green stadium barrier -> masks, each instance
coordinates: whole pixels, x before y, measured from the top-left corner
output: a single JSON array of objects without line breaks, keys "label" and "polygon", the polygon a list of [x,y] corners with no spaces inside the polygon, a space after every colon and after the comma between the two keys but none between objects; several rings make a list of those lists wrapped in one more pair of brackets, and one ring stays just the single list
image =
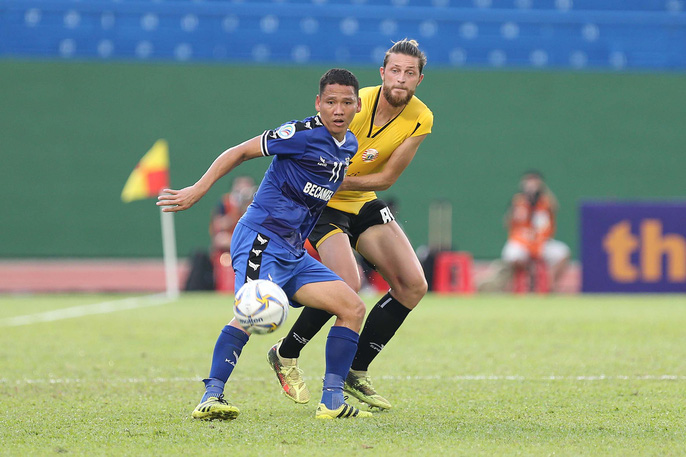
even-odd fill
[{"label": "green stadium barrier", "polygon": [[[170,146],[172,187],[192,184],[223,149],[288,120],[313,114],[318,79],[327,67],[214,66],[153,64],[33,62],[2,60],[0,64],[0,109],[3,206],[0,257],[161,257],[161,238],[158,211],[152,200],[122,204],[119,195],[129,173],[156,139],[166,138]],[[429,202],[440,197],[453,204],[453,248],[472,252],[477,259],[497,257],[506,238],[501,219],[523,169],[534,167],[542,170],[561,203],[558,236],[577,251],[577,201],[586,197],[627,198],[682,196],[686,137],[686,78],[678,74],[625,74],[550,72],[505,72],[432,70],[430,64],[417,94],[435,113],[434,131],[422,145],[413,163],[393,188],[381,194],[398,200],[397,218],[416,246],[427,243]],[[211,208],[230,187],[231,177],[220,182],[196,207],[176,217],[178,249],[182,257],[209,243],[207,227]],[[238,172],[260,178],[270,161],[257,159],[243,165]],[[377,68],[352,68],[364,86],[379,83]]]}]

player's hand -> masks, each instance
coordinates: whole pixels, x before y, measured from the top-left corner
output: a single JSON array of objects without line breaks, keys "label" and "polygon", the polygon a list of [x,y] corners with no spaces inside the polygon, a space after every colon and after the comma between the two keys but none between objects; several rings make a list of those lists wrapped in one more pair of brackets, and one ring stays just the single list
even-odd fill
[{"label": "player's hand", "polygon": [[195,186],[190,186],[179,190],[164,189],[162,195],[158,196],[158,201],[155,205],[163,207],[162,212],[177,212],[185,210],[193,206],[203,195]]}]

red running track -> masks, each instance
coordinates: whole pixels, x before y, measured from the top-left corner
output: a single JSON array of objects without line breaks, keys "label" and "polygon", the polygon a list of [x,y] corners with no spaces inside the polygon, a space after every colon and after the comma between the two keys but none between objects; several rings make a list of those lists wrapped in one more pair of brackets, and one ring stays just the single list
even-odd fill
[{"label": "red running track", "polygon": [[[33,259],[31,260],[0,260],[0,293],[22,293],[87,292],[99,293],[106,292],[164,292],[166,287],[163,261],[159,259]],[[580,289],[580,269],[578,264],[573,263],[561,281],[560,293],[577,293]],[[183,289],[188,272],[188,259],[179,259],[178,266],[179,285]],[[474,276],[478,277],[485,273],[489,262],[477,261],[474,266]]]},{"label": "red running track", "polygon": [[[71,260],[24,260],[0,261],[0,293],[89,292],[164,292],[166,287],[163,261],[156,259],[139,260],[125,259],[69,259]],[[182,288],[189,269],[185,260],[180,260],[178,266],[179,283]]]}]

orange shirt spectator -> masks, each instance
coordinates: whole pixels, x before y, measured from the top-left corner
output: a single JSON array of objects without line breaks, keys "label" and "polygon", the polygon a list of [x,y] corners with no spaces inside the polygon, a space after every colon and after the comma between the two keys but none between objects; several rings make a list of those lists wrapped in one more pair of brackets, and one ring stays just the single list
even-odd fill
[{"label": "orange shirt spectator", "polygon": [[510,207],[506,215],[506,223],[508,230],[508,240],[502,251],[502,259],[513,271],[529,268],[531,260],[542,260],[552,271],[552,285],[555,290],[557,282],[567,265],[570,255],[569,247],[563,242],[553,239],[556,227],[556,217],[558,206],[556,198],[546,185],[541,174],[533,170],[525,173],[522,177],[520,183],[520,192],[513,196]]},{"label": "orange shirt spectator", "polygon": [[225,194],[212,212],[209,230],[212,243],[212,249],[213,253],[229,252],[232,234],[240,217],[244,214],[252,200],[256,188],[253,178],[246,176],[239,176],[234,179],[230,193]]}]

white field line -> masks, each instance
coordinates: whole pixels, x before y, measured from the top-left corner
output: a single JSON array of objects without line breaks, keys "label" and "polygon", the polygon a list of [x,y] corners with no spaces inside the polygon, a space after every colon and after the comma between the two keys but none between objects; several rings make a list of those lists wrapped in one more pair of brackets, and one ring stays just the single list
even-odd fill
[{"label": "white field line", "polygon": [[13,327],[80,317],[91,315],[111,313],[117,311],[128,310],[165,304],[174,301],[165,294],[166,293],[115,300],[93,304],[76,306],[38,313],[5,318],[0,319],[0,328],[5,327]]},{"label": "white field line", "polygon": [[[433,376],[378,376],[377,379],[393,381],[434,381],[449,382],[472,381],[504,381],[527,382],[572,381],[590,382],[607,381],[686,381],[686,376],[670,375],[590,375],[568,376],[550,376],[530,377],[511,375],[467,375],[445,376],[437,375]],[[0,384],[11,385],[77,384],[92,383],[92,379],[68,378],[41,378],[33,379],[27,378],[15,380],[0,378]],[[175,383],[181,383],[200,382],[203,377],[199,375],[195,377],[147,378],[131,378],[107,379],[107,384]],[[247,377],[237,376],[231,379],[230,383],[259,382],[273,382],[273,377]],[[305,380],[312,381],[321,380],[321,377],[304,377]]]}]

